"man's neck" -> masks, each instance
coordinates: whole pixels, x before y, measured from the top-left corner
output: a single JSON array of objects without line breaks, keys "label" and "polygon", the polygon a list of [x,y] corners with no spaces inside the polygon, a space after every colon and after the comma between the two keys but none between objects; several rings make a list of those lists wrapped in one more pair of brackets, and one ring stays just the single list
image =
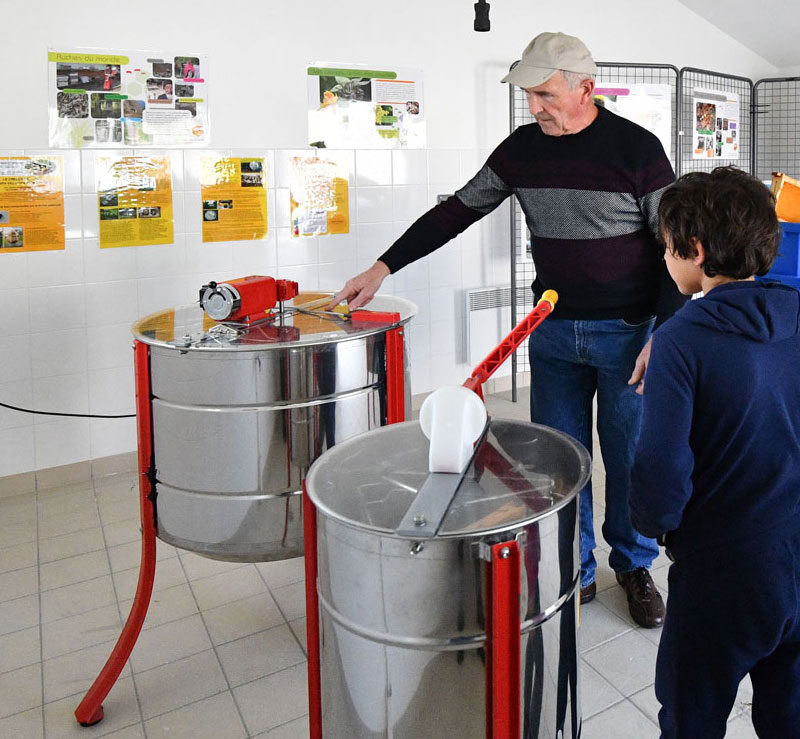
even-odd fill
[{"label": "man's neck", "polygon": [[598,115],[598,107],[592,102],[587,108],[583,115],[580,117],[575,125],[574,129],[570,130],[569,134],[575,134],[589,127],[594,122]]}]

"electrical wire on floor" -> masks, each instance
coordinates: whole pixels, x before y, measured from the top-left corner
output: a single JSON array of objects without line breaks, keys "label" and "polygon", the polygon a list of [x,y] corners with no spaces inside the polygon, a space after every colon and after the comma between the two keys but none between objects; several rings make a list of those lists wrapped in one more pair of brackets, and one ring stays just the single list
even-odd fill
[{"label": "electrical wire on floor", "polygon": [[19,407],[5,403],[0,402],[0,406],[15,411],[38,415],[44,415],[65,417],[108,419],[134,418],[137,414],[123,414],[111,415],[89,414],[73,413],[59,412],[43,411]]}]

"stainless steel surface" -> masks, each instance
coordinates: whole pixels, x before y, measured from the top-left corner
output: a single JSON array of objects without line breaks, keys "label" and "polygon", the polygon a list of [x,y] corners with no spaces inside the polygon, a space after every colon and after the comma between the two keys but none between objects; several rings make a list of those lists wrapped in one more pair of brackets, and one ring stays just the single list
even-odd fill
[{"label": "stainless steel surface", "polygon": [[[286,314],[275,312],[270,320],[251,325],[229,324],[237,329],[234,336],[216,333],[220,326],[197,305],[169,309],[152,314],[136,322],[132,328],[135,338],[152,346],[179,347],[198,352],[212,352],[251,351],[255,347],[267,349],[279,344],[295,347],[339,342],[350,336],[364,336],[375,333],[383,333],[394,324],[358,322],[358,312],[352,313],[352,320],[343,312],[336,315],[296,313],[290,311],[295,304],[301,307],[324,293],[299,293],[293,300],[284,302]],[[400,325],[406,324],[416,313],[416,306],[408,300],[391,296],[377,295],[367,307],[369,311],[400,313]]]},{"label": "stainless steel surface", "polygon": [[[302,556],[301,485],[309,466],[320,454],[341,441],[386,423],[386,332],[407,322],[415,310],[409,302],[384,296],[383,304],[401,314],[401,321],[371,323],[302,315],[276,316],[274,320],[248,327],[224,327],[207,318],[198,306],[163,311],[141,320],[133,327],[136,338],[150,344],[153,438],[156,479],[157,536],[173,545],[215,558],[236,561],[261,561]],[[297,296],[298,305],[308,301],[308,294]],[[410,396],[406,371],[407,402]]]},{"label": "stainless steel surface", "polygon": [[487,545],[516,539],[521,549],[522,713],[525,737],[578,737],[580,724],[577,672],[576,601],[580,568],[577,494],[589,476],[589,453],[569,437],[544,427],[526,423],[492,420],[486,439],[477,451],[436,537],[425,539],[401,536],[395,531],[427,477],[427,441],[415,422],[376,430],[336,447],[314,464],[305,484],[317,509],[318,577],[321,625],[323,736],[365,737],[485,736],[486,669],[487,567],[480,555]]},{"label": "stainless steel surface", "polygon": [[[461,485],[475,485],[473,480],[465,480],[469,465],[460,473],[430,472],[411,502],[397,529],[397,533],[402,536],[412,536],[416,538],[429,538],[437,534],[452,503]],[[478,450],[488,428],[489,418],[476,447]]]}]

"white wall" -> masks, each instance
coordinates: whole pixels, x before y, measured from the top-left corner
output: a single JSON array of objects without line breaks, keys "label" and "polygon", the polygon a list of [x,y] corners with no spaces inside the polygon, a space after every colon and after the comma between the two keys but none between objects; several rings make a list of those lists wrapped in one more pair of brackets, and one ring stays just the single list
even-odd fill
[{"label": "white wall", "polygon": [[[389,6],[354,1],[297,3],[258,0],[110,3],[86,0],[70,5],[57,0],[4,3],[6,33],[0,51],[4,112],[0,117],[0,156],[47,150],[46,49],[51,46],[196,51],[210,54],[213,150],[268,158],[273,164],[269,190],[270,234],[264,242],[201,244],[196,152],[172,151],[176,223],[174,245],[99,250],[92,152],[67,151],[66,251],[0,255],[3,290],[0,294],[0,400],[47,410],[100,413],[131,412],[133,405],[129,323],[153,310],[195,299],[202,281],[259,272],[300,280],[302,288],[333,288],[369,264],[441,192],[450,192],[470,176],[508,129],[508,89],[497,82],[531,37],[542,30],[562,30],[582,36],[599,60],[668,63],[701,67],[758,78],[775,74],[775,69],[673,0],[651,3],[619,0],[602,4],[579,0],[565,7],[515,0],[491,3],[492,32],[474,34],[470,0],[409,1]],[[351,234],[292,242],[288,235],[288,192],[283,165],[292,148],[305,146],[305,66],[320,61],[421,67],[424,71],[429,150],[412,152],[339,152],[351,165]],[[508,283],[508,215],[503,207],[447,247],[386,281],[385,291],[410,298],[421,307],[411,331],[414,393],[464,379],[472,368],[462,363],[462,321],[458,307],[464,287]],[[37,417],[0,409],[0,477],[132,450],[135,439],[133,422]]]}]

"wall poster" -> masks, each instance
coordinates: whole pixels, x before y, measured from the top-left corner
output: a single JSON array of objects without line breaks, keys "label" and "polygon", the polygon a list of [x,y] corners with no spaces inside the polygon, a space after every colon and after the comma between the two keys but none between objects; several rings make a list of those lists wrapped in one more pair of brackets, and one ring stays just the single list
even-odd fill
[{"label": "wall poster", "polygon": [[594,91],[594,98],[596,103],[621,116],[636,123],[655,134],[661,142],[667,156],[672,160],[672,128],[673,118],[671,100],[671,87],[667,84],[649,84],[605,83],[599,79]]},{"label": "wall poster", "polygon": [[695,124],[693,148],[693,159],[713,158],[718,159],[739,159],[740,115],[739,96],[734,93],[722,91],[694,89],[692,99],[692,108],[695,118]]},{"label": "wall poster", "polygon": [[307,67],[309,145],[321,148],[425,148],[425,127],[422,71],[417,69],[370,69],[357,65],[321,65]]},{"label": "wall poster", "polygon": [[293,237],[349,233],[349,199],[348,174],[343,166],[323,158],[309,157],[292,157],[290,173],[290,198],[292,233]]},{"label": "wall poster", "polygon": [[112,247],[149,245],[174,243],[171,166],[169,157],[135,155],[129,156],[97,157],[95,161],[99,218],[99,239],[101,248]]},{"label": "wall poster", "polygon": [[0,254],[50,250],[64,250],[65,244],[63,165],[61,156],[21,157],[0,157]]},{"label": "wall poster", "polygon": [[201,164],[202,229],[202,242],[209,242],[262,239],[267,235],[267,208],[265,158],[240,158],[202,157]]},{"label": "wall poster", "polygon": [[80,49],[52,50],[48,54],[49,132],[50,145],[57,148],[207,146],[209,139],[208,62],[206,55],[188,54],[182,49],[172,53],[133,51],[122,52]]}]

